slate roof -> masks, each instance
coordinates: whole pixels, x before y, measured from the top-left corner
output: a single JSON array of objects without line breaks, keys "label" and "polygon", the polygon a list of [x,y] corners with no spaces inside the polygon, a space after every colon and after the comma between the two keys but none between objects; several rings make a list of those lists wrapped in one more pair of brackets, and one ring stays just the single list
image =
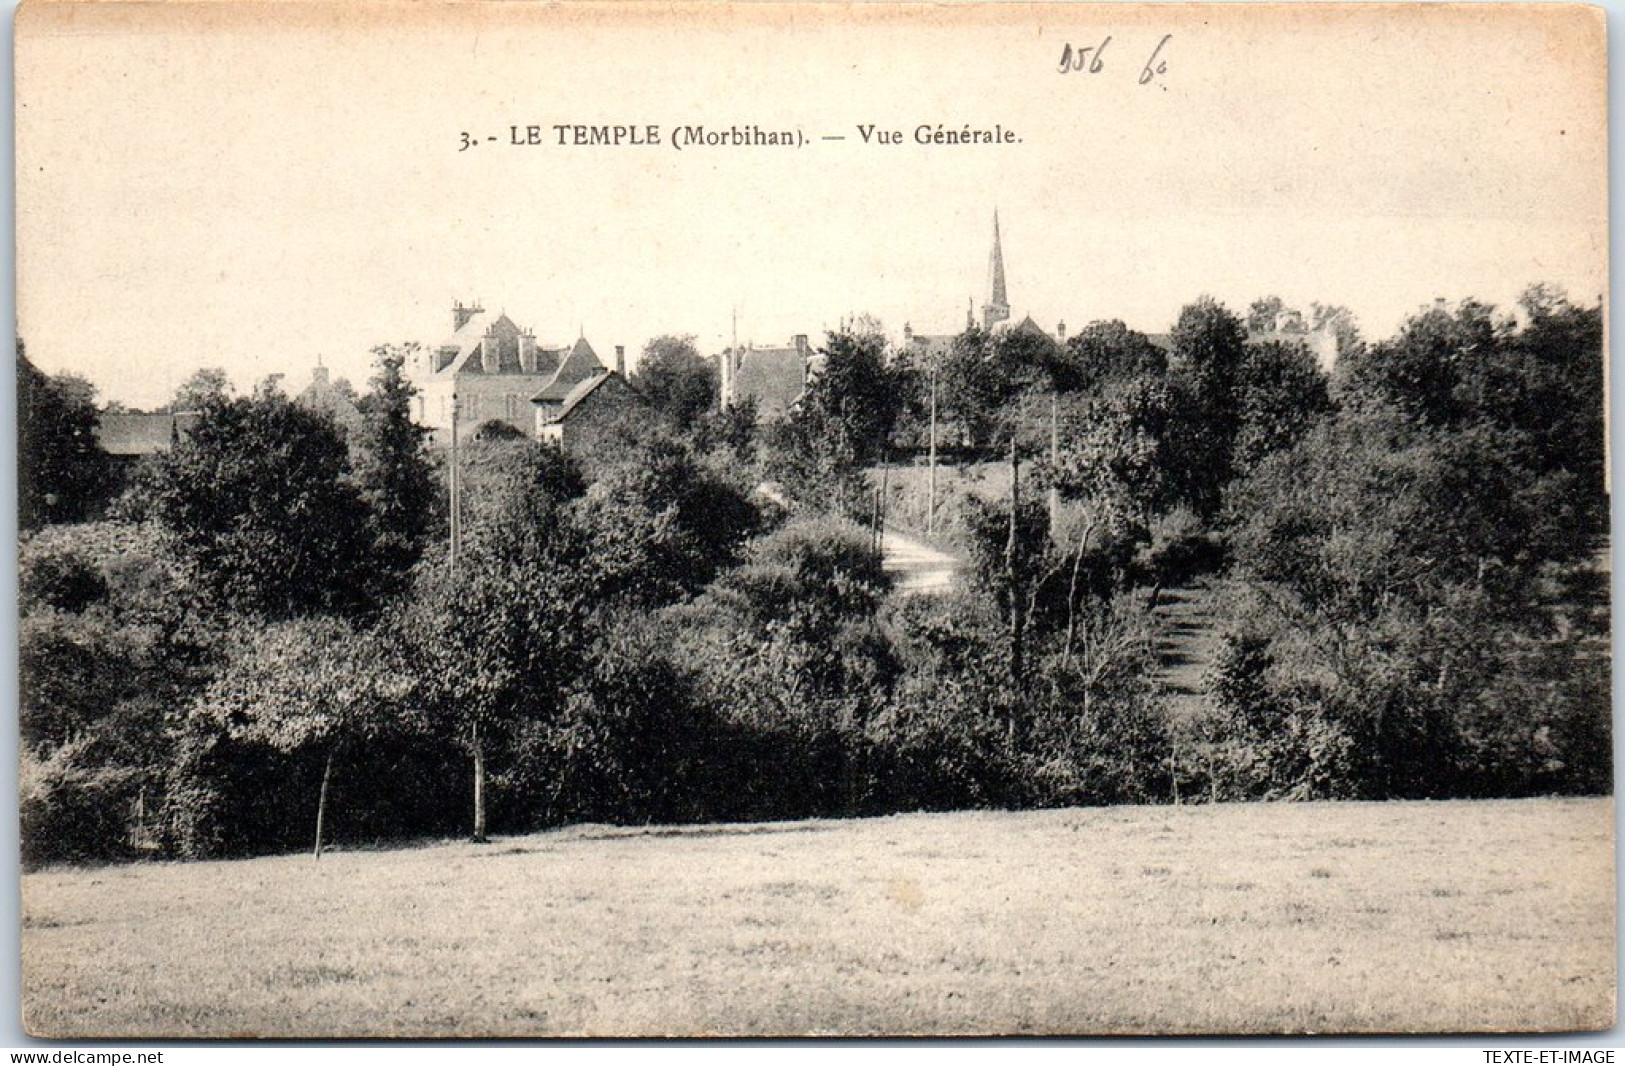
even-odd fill
[{"label": "slate roof", "polygon": [[1054,343],[1054,338],[1048,333],[1028,314],[1018,323],[1007,326],[1007,332],[1014,333],[1021,333],[1037,337]]},{"label": "slate roof", "polygon": [[[488,312],[482,311],[470,316],[466,322],[434,349],[438,375],[449,376],[464,373],[485,373],[479,355],[481,342],[491,328],[505,322],[512,332],[521,333],[518,327],[503,313],[493,316]],[[540,344],[536,345],[537,374],[553,373],[574,350],[569,346],[548,347]],[[448,360],[444,352],[452,352]]]},{"label": "slate roof", "polygon": [[909,338],[908,345],[915,354],[929,359],[946,355],[951,349],[958,334],[924,334],[914,333]]},{"label": "slate roof", "polygon": [[550,386],[532,399],[532,403],[547,404],[558,403],[558,409],[547,415],[545,421],[550,424],[555,424],[565,421],[582,402],[612,377],[618,377],[614,372],[607,370],[592,377],[579,381],[564,394],[562,401],[554,400],[549,394]]},{"label": "slate roof", "polygon": [[806,363],[810,352],[791,346],[780,348],[749,348],[742,353],[732,381],[733,396],[737,400],[754,397],[760,414],[764,416],[777,415],[789,409],[805,390],[807,372]]},{"label": "slate roof", "polygon": [[200,416],[194,412],[148,414],[104,412],[100,414],[96,434],[102,449],[110,455],[121,456],[142,456],[167,451],[178,436],[187,432],[196,424]]},{"label": "slate roof", "polygon": [[605,374],[608,369],[601,361],[589,343],[582,337],[564,355],[552,377],[532,399],[535,402],[565,400],[575,386],[595,376]]},{"label": "slate roof", "polygon": [[[440,363],[439,373],[453,374],[461,371],[471,355],[478,351],[480,343],[494,319],[486,312],[482,311],[473,315],[446,340],[436,348],[436,353],[443,353],[449,349],[455,350],[448,362]],[[443,356],[437,356],[437,364]]]}]

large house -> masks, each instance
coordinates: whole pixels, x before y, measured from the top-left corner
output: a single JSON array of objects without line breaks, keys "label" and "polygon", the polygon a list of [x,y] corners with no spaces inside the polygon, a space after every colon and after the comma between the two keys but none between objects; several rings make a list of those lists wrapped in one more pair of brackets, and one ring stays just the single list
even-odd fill
[{"label": "large house", "polygon": [[[448,442],[455,409],[459,438],[469,438],[488,422],[500,422],[529,434],[537,418],[532,400],[545,398],[562,402],[576,385],[609,371],[583,335],[574,344],[554,347],[538,344],[532,330],[519,328],[504,312],[491,316],[480,305],[454,305],[454,331],[443,343],[421,350],[407,371],[418,391],[416,421],[434,431],[436,442]],[[617,347],[617,363],[624,361],[624,348]]]}]

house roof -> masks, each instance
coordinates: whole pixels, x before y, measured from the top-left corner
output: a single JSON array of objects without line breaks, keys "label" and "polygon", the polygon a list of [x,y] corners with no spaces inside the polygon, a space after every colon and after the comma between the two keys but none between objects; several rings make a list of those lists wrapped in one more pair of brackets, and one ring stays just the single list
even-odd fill
[{"label": "house roof", "polygon": [[121,456],[141,456],[167,451],[178,436],[189,431],[197,422],[200,416],[195,412],[147,414],[102,412],[95,432],[102,449],[110,455]]},{"label": "house roof", "polygon": [[1028,314],[1018,323],[1011,327],[1011,332],[1022,332],[1048,339],[1054,339]]},{"label": "house roof", "polygon": [[950,351],[958,334],[925,334],[913,333],[908,339],[908,346],[917,354],[930,358],[944,355]]},{"label": "house roof", "polygon": [[[479,357],[481,342],[492,329],[505,325],[507,331],[517,334],[522,332],[504,312],[494,316],[487,312],[482,311],[472,315],[444,341],[433,350],[437,353],[435,360],[440,369],[436,371],[436,375],[449,376],[465,373],[484,373],[484,368]],[[538,344],[535,349],[538,373],[543,374],[553,372],[574,349],[567,345],[552,347]]]},{"label": "house roof", "polygon": [[462,371],[469,357],[478,350],[480,343],[493,320],[489,313],[482,311],[472,315],[449,337],[437,347],[437,351],[444,352],[449,349],[455,350],[449,360],[441,365],[440,373],[453,374]]},{"label": "house roof", "polygon": [[605,372],[606,368],[584,337],[576,342],[563,357],[551,380],[532,398],[533,402],[556,401],[565,401],[575,386]]},{"label": "house roof", "polygon": [[774,415],[788,410],[801,395],[805,388],[807,375],[806,362],[810,352],[792,346],[781,348],[750,348],[742,352],[732,383],[733,395],[739,399],[754,397],[761,415]]},{"label": "house roof", "polygon": [[[601,373],[578,382],[565,393],[561,402],[548,395],[549,390],[545,389],[532,398],[532,402],[538,404],[549,404],[558,403],[558,409],[549,413],[544,421],[548,424],[556,424],[566,421],[577,408],[584,401],[612,378],[620,378],[614,371],[605,370]],[[622,379],[622,387],[628,387]]]}]

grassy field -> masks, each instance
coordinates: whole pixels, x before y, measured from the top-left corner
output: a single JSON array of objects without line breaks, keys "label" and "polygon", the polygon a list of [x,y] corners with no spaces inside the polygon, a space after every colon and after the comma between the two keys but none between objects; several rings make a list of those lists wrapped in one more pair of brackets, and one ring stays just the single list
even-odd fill
[{"label": "grassy field", "polygon": [[1493,1030],[1606,1028],[1614,1013],[1613,803],[1601,799],[1439,803],[1194,806],[908,816],[860,821],[633,830],[585,827],[480,846],[460,844],[210,863],[48,870],[23,877],[23,978],[27,1029],[49,1036],[932,1033]]}]

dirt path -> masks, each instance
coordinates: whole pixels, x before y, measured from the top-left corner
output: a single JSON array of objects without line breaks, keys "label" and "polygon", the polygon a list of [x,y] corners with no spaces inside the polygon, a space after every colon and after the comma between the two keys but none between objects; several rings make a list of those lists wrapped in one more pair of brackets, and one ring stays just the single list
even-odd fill
[{"label": "dirt path", "polygon": [[916,537],[888,528],[884,533],[882,551],[882,564],[885,571],[893,576],[897,590],[909,594],[932,594],[946,592],[952,588],[962,564],[960,560],[927,544]]},{"label": "dirt path", "polygon": [[1166,589],[1161,594],[1155,613],[1158,621],[1157,652],[1160,665],[1157,677],[1169,694],[1177,713],[1187,713],[1200,707],[1204,699],[1204,677],[1218,651],[1218,637],[1212,605],[1213,589],[1204,582],[1193,585]]}]

